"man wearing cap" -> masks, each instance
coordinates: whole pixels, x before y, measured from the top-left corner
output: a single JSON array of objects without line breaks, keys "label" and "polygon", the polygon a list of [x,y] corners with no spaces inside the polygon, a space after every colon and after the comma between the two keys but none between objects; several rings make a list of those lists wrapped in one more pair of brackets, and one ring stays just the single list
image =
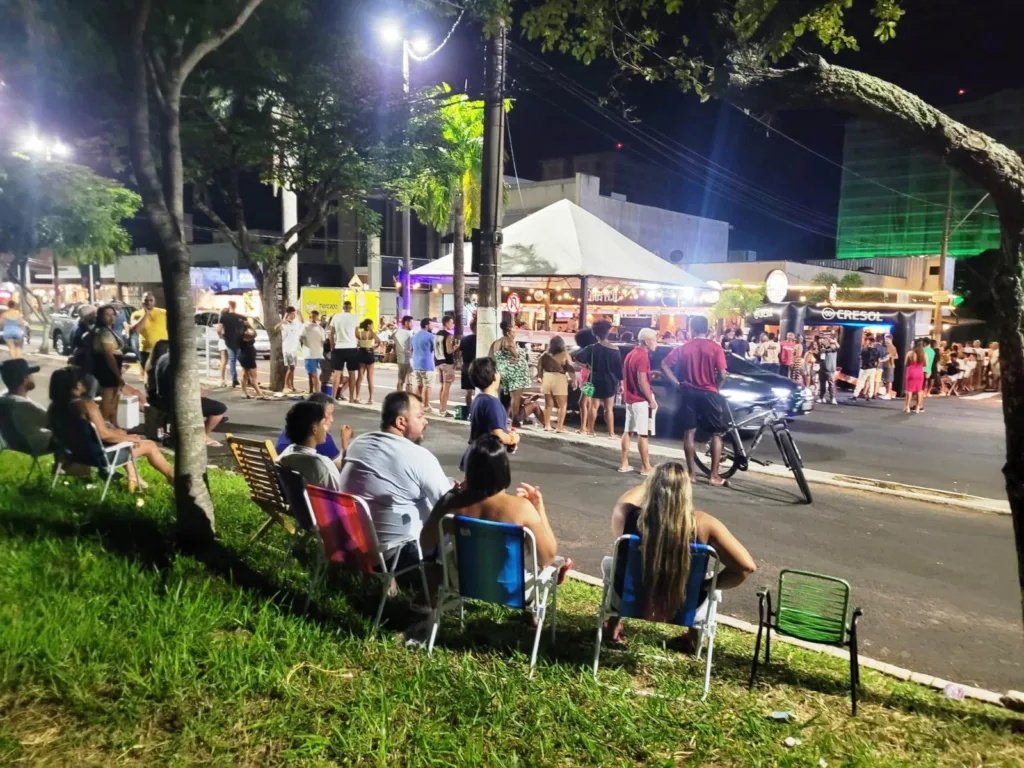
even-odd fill
[{"label": "man wearing cap", "polygon": [[48,424],[48,415],[45,409],[29,398],[28,394],[35,386],[33,375],[41,369],[37,366],[31,364],[24,358],[8,359],[0,365],[0,377],[7,389],[6,393],[0,397],[0,412],[5,423],[10,425],[34,455],[41,455],[49,450],[52,436]]}]

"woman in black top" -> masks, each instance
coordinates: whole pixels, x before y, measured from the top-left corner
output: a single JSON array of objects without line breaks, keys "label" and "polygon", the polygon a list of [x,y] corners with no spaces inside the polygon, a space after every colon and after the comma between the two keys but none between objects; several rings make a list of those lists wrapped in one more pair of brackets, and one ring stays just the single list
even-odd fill
[{"label": "woman in black top", "polygon": [[92,335],[92,358],[91,371],[99,383],[101,400],[100,410],[105,420],[116,425],[119,394],[125,383],[122,377],[122,363],[121,340],[114,330],[116,311],[111,305],[104,305],[98,310]]},{"label": "woman in black top", "polygon": [[622,356],[618,348],[606,340],[612,324],[604,319],[593,324],[593,331],[599,342],[585,348],[577,355],[576,360],[590,369],[588,382],[593,386],[592,402],[587,430],[593,435],[596,424],[598,407],[603,406],[609,437],[616,438],[614,427],[614,400],[620,389],[623,377]]},{"label": "woman in black top", "polygon": [[238,362],[243,368],[241,387],[242,394],[247,399],[252,399],[247,390],[247,384],[251,384],[255,390],[256,397],[264,398],[258,379],[257,370],[257,356],[255,344],[257,334],[250,318],[245,318],[245,325],[240,339],[237,357]]}]

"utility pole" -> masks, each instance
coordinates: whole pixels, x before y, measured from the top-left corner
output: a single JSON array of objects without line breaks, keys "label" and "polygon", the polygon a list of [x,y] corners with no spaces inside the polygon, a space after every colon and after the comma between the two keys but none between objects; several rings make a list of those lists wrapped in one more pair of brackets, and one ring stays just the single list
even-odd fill
[{"label": "utility pole", "polygon": [[506,23],[501,19],[487,46],[484,124],[480,211],[481,231],[479,241],[479,298],[477,318],[477,357],[487,356],[493,342],[497,338],[500,302],[498,291],[498,277],[502,239],[502,210],[504,135],[504,92],[506,49]]},{"label": "utility pole", "polygon": [[[412,214],[410,206],[406,205],[402,211],[401,231],[403,266],[402,306],[402,315],[410,315],[412,310],[412,282],[411,273],[412,269],[411,250],[411,218]],[[410,91],[410,42],[402,39],[402,64],[403,92],[407,97]]]},{"label": "utility pole", "polygon": [[[948,249],[949,244],[952,210],[952,202],[954,175],[951,168],[948,174],[948,179],[946,205],[944,217],[943,232],[940,253],[939,278],[939,291],[945,291]],[[936,300],[933,312],[933,338],[937,341],[941,341],[942,331],[942,303]]]}]

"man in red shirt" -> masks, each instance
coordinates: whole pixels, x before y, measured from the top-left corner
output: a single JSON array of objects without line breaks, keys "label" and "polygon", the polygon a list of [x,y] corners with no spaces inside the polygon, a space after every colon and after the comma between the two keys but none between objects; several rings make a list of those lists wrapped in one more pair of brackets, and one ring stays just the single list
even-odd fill
[{"label": "man in red shirt", "polygon": [[655,435],[655,413],[657,405],[650,383],[651,364],[649,355],[657,346],[657,333],[651,328],[644,328],[638,332],[638,345],[626,355],[623,365],[623,396],[626,412],[625,427],[621,440],[621,463],[618,472],[632,472],[629,462],[630,434],[637,435],[638,449],[641,460],[641,476],[647,476],[652,470],[649,458],[649,437]]},{"label": "man in red shirt", "polygon": [[662,372],[682,393],[677,416],[684,434],[684,447],[688,471],[692,479],[695,475],[695,436],[697,428],[712,435],[712,448],[710,486],[720,486],[728,484],[718,474],[722,448],[722,434],[729,428],[731,417],[726,399],[719,393],[719,388],[724,381],[727,369],[724,351],[720,345],[708,339],[708,320],[698,315],[691,320],[691,341],[671,352],[662,363]]}]

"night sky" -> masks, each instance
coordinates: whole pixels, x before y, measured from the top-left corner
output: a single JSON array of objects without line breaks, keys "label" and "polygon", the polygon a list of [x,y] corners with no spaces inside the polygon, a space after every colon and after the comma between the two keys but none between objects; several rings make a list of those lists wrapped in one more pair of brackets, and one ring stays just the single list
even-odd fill
[{"label": "night sky", "polygon": [[[618,142],[634,157],[674,169],[682,180],[677,208],[685,212],[725,220],[733,225],[730,248],[757,250],[759,257],[798,260],[835,257],[835,240],[806,230],[834,234],[841,169],[773,133],[730,106],[715,102],[704,103],[667,85],[630,84],[623,94],[643,126],[665,134],[735,173],[757,188],[763,204],[789,223],[703,189],[688,172],[559,88],[556,77],[540,75],[524,62],[526,55],[510,55],[509,81],[516,103],[508,118],[518,172],[524,178],[539,178],[542,158],[615,149]],[[854,28],[863,47],[830,59],[890,80],[938,106],[984,96],[1004,88],[1024,86],[1024,56],[1017,35],[1024,26],[1024,4],[1010,0],[979,0],[969,5],[931,0],[909,0],[895,40],[881,45],[871,35],[870,17]],[[478,26],[464,23],[434,61],[413,67],[413,85],[445,79],[456,89],[478,94],[483,78],[483,52]],[[833,161],[841,163],[845,115],[828,111],[785,111],[768,117],[773,127]],[[608,95],[608,68],[599,64],[586,68],[566,56],[543,54],[545,62],[598,97]],[[539,48],[513,29],[511,44],[539,56]],[[776,202],[779,197],[810,210],[798,217]],[[430,23],[431,34],[438,38],[444,34],[444,22]],[[856,5],[856,17],[868,17],[865,2]],[[512,174],[511,162],[506,162],[506,174]]]}]

